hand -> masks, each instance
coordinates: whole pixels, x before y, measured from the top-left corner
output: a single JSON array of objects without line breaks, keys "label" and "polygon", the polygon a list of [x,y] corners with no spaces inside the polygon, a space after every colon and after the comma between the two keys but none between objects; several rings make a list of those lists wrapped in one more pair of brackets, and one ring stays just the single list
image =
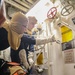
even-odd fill
[{"label": "hand", "polygon": [[49,37],[49,41],[51,42],[55,42],[56,40],[54,35],[52,35],[50,39]]},{"label": "hand", "polygon": [[28,60],[30,65],[32,66],[34,62],[32,58],[29,58]]}]

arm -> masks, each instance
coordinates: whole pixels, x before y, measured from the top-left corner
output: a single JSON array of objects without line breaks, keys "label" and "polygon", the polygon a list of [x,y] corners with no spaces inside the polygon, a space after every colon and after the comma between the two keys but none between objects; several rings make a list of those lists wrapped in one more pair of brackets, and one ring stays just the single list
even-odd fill
[{"label": "arm", "polygon": [[29,63],[31,66],[34,62],[33,60],[34,52],[34,45],[30,45],[29,47],[28,58]]},{"label": "arm", "polygon": [[20,59],[21,61],[26,68],[27,70],[29,67],[29,65],[27,61],[26,54],[25,50],[23,48],[22,51],[21,49],[19,53]]},{"label": "arm", "polygon": [[33,60],[34,49],[34,45],[32,44],[30,45],[29,46],[28,58],[32,58]]},{"label": "arm", "polygon": [[[32,44],[30,45],[29,46],[28,58],[29,63],[31,66],[34,62],[33,60],[34,52],[34,45]],[[33,35],[32,38],[34,38]]]},{"label": "arm", "polygon": [[27,35],[23,35],[22,39],[21,37],[22,42],[27,43],[30,45],[30,44],[34,44],[35,46],[36,42],[36,39],[31,37],[32,36]]},{"label": "arm", "polygon": [[29,44],[40,45],[45,44],[51,42],[55,42],[55,37],[53,36],[49,37],[37,38],[33,38],[29,36],[27,37],[25,34],[22,38],[22,41]]},{"label": "arm", "polygon": [[1,29],[0,27],[0,51],[5,49],[9,47],[8,36],[8,32],[6,30],[5,28],[4,30],[3,26]]}]

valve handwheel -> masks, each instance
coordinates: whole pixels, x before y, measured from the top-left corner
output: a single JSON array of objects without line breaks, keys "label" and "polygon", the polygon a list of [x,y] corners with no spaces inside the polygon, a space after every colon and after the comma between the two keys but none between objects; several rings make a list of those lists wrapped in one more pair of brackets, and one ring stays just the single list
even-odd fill
[{"label": "valve handwheel", "polygon": [[71,14],[74,9],[75,8],[71,5],[67,5],[63,7],[61,11],[61,15],[63,16],[67,16],[67,15]]},{"label": "valve handwheel", "polygon": [[53,19],[55,16],[57,12],[57,11],[56,7],[53,7],[48,11],[47,16],[49,19]]}]

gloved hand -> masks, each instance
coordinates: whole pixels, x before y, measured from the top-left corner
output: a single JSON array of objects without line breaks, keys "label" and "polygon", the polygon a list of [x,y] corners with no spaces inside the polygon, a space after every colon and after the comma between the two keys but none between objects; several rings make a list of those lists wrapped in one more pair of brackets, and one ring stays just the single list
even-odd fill
[{"label": "gloved hand", "polygon": [[36,45],[40,45],[45,44],[51,42],[55,42],[56,41],[54,35],[50,36],[41,38],[36,38]]},{"label": "gloved hand", "polygon": [[26,67],[27,70],[29,67],[29,65],[27,61],[26,54],[26,52],[23,48],[21,51],[20,49],[19,55],[21,62],[22,63],[24,67]]},{"label": "gloved hand", "polygon": [[30,58],[28,59],[30,66],[32,66],[34,62],[32,58]]},{"label": "gloved hand", "polygon": [[50,36],[52,37],[48,37],[48,41],[51,42],[55,42],[56,40],[54,35]]}]

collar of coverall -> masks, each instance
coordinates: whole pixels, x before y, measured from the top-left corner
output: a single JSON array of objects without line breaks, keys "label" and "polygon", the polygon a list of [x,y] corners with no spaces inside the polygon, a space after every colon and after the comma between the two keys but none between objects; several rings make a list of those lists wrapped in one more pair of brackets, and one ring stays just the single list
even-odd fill
[{"label": "collar of coverall", "polygon": [[9,25],[9,21],[8,23],[7,21],[3,23],[2,27],[6,29],[8,32],[8,41],[10,46],[15,50],[17,50],[19,48],[21,40],[21,38],[23,35],[24,34],[20,34],[20,35],[12,30]]},{"label": "collar of coverall", "polygon": [[25,33],[30,34],[28,35],[32,35],[32,31],[28,29],[27,29]]}]

